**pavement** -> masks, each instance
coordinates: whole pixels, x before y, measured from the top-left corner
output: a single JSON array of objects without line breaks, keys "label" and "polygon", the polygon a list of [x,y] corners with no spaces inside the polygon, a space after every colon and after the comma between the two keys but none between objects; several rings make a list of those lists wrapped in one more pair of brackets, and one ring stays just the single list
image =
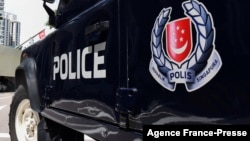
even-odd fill
[{"label": "pavement", "polygon": [[0,93],[0,141],[10,141],[9,130],[8,123],[9,119],[8,114],[9,114],[10,104],[12,99],[13,93],[11,92],[7,92],[9,93]]}]

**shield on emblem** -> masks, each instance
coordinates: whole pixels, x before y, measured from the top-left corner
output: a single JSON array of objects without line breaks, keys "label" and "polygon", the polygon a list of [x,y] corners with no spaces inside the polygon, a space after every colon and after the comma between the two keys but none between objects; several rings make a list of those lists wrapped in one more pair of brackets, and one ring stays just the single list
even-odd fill
[{"label": "shield on emblem", "polygon": [[166,23],[166,48],[168,56],[173,60],[178,63],[180,63],[186,59],[189,55],[191,53],[192,47],[192,41],[191,26],[191,22],[189,18],[182,18],[168,23],[167,25]]}]

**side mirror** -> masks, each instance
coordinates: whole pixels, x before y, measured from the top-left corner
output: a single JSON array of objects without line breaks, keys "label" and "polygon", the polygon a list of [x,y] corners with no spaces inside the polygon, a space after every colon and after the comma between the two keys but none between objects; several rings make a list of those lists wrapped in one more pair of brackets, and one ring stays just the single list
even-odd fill
[{"label": "side mirror", "polygon": [[49,16],[49,22],[48,20],[49,25],[54,26],[54,28],[56,24],[56,20],[55,13],[51,8],[46,5],[46,1],[53,1],[51,0],[44,0],[43,6]]},{"label": "side mirror", "polygon": [[53,3],[56,1],[54,0],[43,0],[44,2]]}]

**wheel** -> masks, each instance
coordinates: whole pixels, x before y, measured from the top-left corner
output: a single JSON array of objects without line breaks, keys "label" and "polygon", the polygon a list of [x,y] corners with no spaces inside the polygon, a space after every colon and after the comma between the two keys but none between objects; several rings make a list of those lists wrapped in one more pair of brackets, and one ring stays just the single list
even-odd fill
[{"label": "wheel", "polygon": [[38,124],[40,120],[39,115],[38,113],[31,109],[30,101],[28,98],[28,96],[23,86],[19,86],[14,95],[12,101],[10,108],[9,119],[9,129],[10,133],[11,141],[37,141],[38,135]]}]

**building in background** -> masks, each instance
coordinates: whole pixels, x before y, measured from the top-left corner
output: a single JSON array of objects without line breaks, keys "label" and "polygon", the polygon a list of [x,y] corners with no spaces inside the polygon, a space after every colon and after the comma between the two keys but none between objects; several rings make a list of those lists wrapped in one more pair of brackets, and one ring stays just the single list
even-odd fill
[{"label": "building in background", "polygon": [[4,11],[4,0],[0,0],[0,19],[2,19]]},{"label": "building in background", "polygon": [[14,14],[7,12],[4,11],[4,0],[0,0],[0,45],[2,45],[10,47],[14,47],[20,44],[20,28],[21,23],[17,21],[17,16]]},{"label": "building in background", "polygon": [[17,16],[15,14],[9,13],[4,11],[2,15],[2,19],[0,21],[0,45],[8,46],[11,47],[15,47],[20,44],[20,33],[21,23],[17,21]]}]

